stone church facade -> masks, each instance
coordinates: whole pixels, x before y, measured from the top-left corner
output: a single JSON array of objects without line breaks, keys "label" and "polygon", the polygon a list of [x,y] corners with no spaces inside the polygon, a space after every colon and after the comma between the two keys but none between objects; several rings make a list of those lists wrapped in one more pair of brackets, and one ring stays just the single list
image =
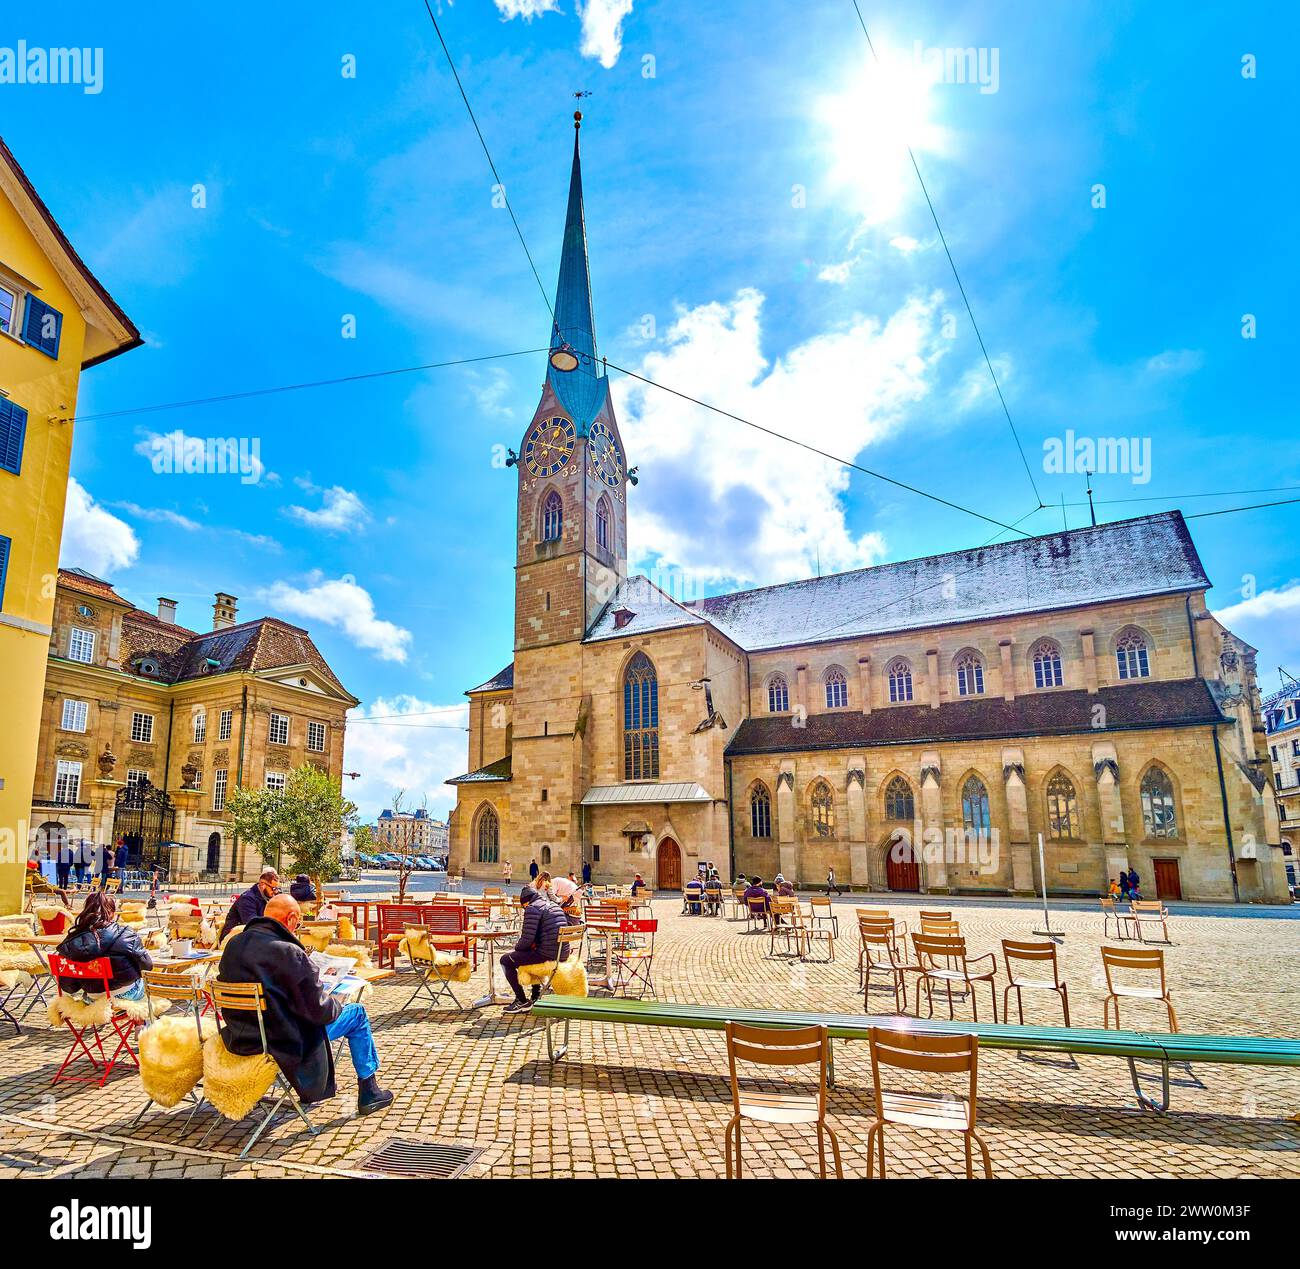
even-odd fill
[{"label": "stone church facade", "polygon": [[577,137],[546,385],[519,452],[514,662],[469,692],[469,772],[450,781],[458,796],[450,827],[451,870],[497,879],[507,859],[524,876],[531,860],[560,873],[591,863],[594,880],[621,882],[640,872],[653,887],[676,888],[705,861],[725,875],[782,873],[803,885],[837,884],[873,891],[1032,893],[1041,887],[1039,836],[1049,892],[1097,895],[1121,869],[1136,868],[1147,895],[1208,900],[1288,902],[1277,809],[1264,750],[1254,652],[1206,609],[1207,579],[1181,514],[1172,512],[683,603],[626,569],[629,468],[595,345]]}]

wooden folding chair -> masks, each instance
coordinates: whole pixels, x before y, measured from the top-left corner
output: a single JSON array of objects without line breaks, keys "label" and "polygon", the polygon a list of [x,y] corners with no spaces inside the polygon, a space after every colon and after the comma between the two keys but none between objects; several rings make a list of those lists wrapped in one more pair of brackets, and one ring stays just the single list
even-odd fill
[{"label": "wooden folding chair", "polygon": [[[933,1018],[933,989],[935,983],[942,983],[946,989],[950,1011],[950,1018],[954,1018],[952,990],[954,983],[961,983],[965,994],[970,995],[975,1021],[979,1021],[975,986],[979,981],[989,984],[995,1024],[998,1020],[995,980],[996,962],[992,952],[968,959],[965,938],[913,934],[912,939],[918,962],[921,967],[916,1001],[919,1018],[919,986],[924,983],[929,1007],[929,1016]],[[973,968],[987,959],[989,968]]]},{"label": "wooden folding chair", "polygon": [[[821,1178],[826,1178],[825,1138],[830,1138],[836,1177],[844,1178],[837,1138],[826,1119],[830,1042],[825,1025],[786,1029],[747,1026],[728,1020],[726,1031],[733,1114],[725,1129],[727,1178],[743,1177],[741,1126],[746,1119],[772,1125],[814,1124],[817,1134]],[[814,1094],[741,1088],[737,1068],[738,1060],[767,1067],[791,1068],[818,1065],[817,1089]]]},{"label": "wooden folding chair", "polygon": [[[1002,944],[1005,967],[1009,980],[1003,994],[1003,1019],[1009,1018],[1008,995],[1013,988],[1017,993],[1019,1023],[1024,1026],[1023,1001],[1023,989],[1049,990],[1059,994],[1063,1008],[1065,1027],[1070,1026],[1067,986],[1059,972],[1056,944],[1050,941],[1018,941],[1003,939]],[[1021,967],[1031,965],[1050,969],[1050,980],[1023,973]]]},{"label": "wooden folding chair", "polygon": [[[263,1055],[274,1060],[270,1052],[263,1016],[267,1008],[262,983],[229,983],[214,979],[208,986],[209,994],[223,1017],[229,1013],[252,1012],[256,1016]],[[270,1124],[286,1099],[303,1122],[310,1134],[314,1136],[318,1132],[277,1063],[275,1079],[261,1101],[272,1101],[270,1109],[240,1153],[239,1159],[245,1158],[262,1133]],[[218,1118],[214,1120],[199,1143],[200,1150],[217,1125],[222,1121]],[[211,1038],[208,1043],[224,1044],[224,1040],[218,1035]]]},{"label": "wooden folding chair", "polygon": [[[73,1036],[73,1042],[62,1064],[51,1081],[55,1085],[59,1080],[90,1083],[97,1087],[103,1087],[123,1052],[137,1068],[139,1060],[131,1046],[132,1034],[143,1022],[125,1014],[112,1000],[110,986],[113,971],[109,957],[99,957],[85,962],[73,961],[53,953],[48,958],[49,971],[55,982],[58,1000],[69,999],[63,991],[61,979],[99,983],[100,989],[92,995],[102,997],[107,1015],[102,1021],[77,1024],[65,1012],[63,1020]],[[88,1059],[97,1076],[66,1075],[67,1068],[80,1057]],[[101,1028],[108,1026],[118,1040],[111,1056],[105,1053]],[[101,1000],[92,999],[86,1010],[95,1008]],[[87,1034],[94,1045],[94,1053],[86,1042]]]},{"label": "wooden folding chair", "polygon": [[[986,1180],[993,1177],[988,1149],[976,1131],[978,1039],[974,1035],[939,1036],[895,1031],[885,1028],[871,1028],[869,1034],[876,1113],[869,1125],[867,1138],[868,1178],[874,1175],[872,1147],[877,1149],[881,1179],[886,1176],[884,1130],[886,1124],[943,1131],[958,1131],[963,1133],[967,1179],[973,1178],[972,1142],[979,1144]],[[968,1096],[895,1092],[883,1088],[881,1066],[927,1074],[969,1074]]]},{"label": "wooden folding chair", "polygon": [[[1103,1021],[1108,1030],[1111,1026],[1109,1017],[1112,1001],[1114,1006],[1115,1030],[1120,1028],[1119,1003],[1121,997],[1135,999],[1158,1001],[1167,1009],[1170,1032],[1178,1032],[1177,1019],[1167,986],[1163,950],[1158,948],[1127,949],[1102,946],[1100,950],[1108,993],[1103,1003]],[[1112,973],[1116,970],[1130,970],[1144,974],[1154,973],[1158,978],[1158,986],[1146,986],[1117,982]]]}]

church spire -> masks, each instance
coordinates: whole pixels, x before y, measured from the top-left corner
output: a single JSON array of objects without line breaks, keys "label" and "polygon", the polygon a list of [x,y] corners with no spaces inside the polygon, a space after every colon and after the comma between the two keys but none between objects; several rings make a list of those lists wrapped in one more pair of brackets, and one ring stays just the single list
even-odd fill
[{"label": "church spire", "polygon": [[581,111],[574,111],[575,136],[570,185],[560,267],[556,292],[551,347],[552,353],[563,347],[572,352],[578,360],[576,368],[566,371],[557,368],[553,360],[548,369],[548,378],[561,403],[571,416],[580,435],[585,435],[604,402],[607,386],[597,361],[584,212],[579,138],[582,118]]}]

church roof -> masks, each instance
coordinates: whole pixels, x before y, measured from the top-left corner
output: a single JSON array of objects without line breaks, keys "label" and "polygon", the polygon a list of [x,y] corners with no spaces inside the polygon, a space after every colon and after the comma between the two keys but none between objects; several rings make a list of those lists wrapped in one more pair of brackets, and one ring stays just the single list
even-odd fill
[{"label": "church roof", "polygon": [[634,575],[622,580],[612,597],[597,616],[586,636],[587,643],[609,638],[621,638],[678,627],[707,624],[702,617],[674,599],[644,576]]},{"label": "church roof", "polygon": [[444,783],[454,785],[510,781],[512,772],[512,756],[508,754],[478,770],[445,780]]},{"label": "church roof", "polygon": [[[1095,695],[1083,690],[1035,692],[1007,701],[1001,697],[986,696],[946,702],[938,710],[926,705],[892,706],[867,713],[853,711],[810,714],[801,728],[791,728],[789,715],[760,715],[743,720],[727,747],[728,756],[963,740],[1005,740],[1021,737],[1076,734],[1147,728],[1227,724],[1230,720],[1219,711],[1203,679],[1130,683],[1103,688]],[[1099,703],[1105,708],[1106,727],[1096,728],[1094,710]]]},{"label": "church roof", "polygon": [[[706,598],[683,605],[673,601],[642,578],[631,578],[593,624],[588,640],[673,628],[702,618],[748,652],[831,641],[1154,595],[1196,591],[1210,585],[1180,512],[1175,511]],[[633,621],[616,629],[612,609],[620,601],[637,612]]]},{"label": "church roof", "polygon": [[513,660],[490,679],[474,688],[466,690],[466,695],[504,690],[508,690],[513,687],[514,665]]},{"label": "church roof", "polygon": [[560,267],[555,300],[551,350],[566,343],[578,357],[579,365],[574,371],[561,371],[548,364],[548,380],[564,408],[572,419],[580,436],[585,435],[606,401],[608,378],[600,373],[597,359],[585,222],[579,142],[580,118],[577,114],[570,185]]}]

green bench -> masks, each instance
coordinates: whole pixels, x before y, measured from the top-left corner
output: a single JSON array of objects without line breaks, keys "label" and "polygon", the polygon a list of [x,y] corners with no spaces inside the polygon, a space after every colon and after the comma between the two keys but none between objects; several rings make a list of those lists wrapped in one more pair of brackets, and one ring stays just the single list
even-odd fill
[{"label": "green bench", "polygon": [[[1072,1027],[1043,1027],[914,1019],[903,1015],[873,1016],[720,1007],[626,999],[546,996],[533,1005],[532,1015],[546,1019],[547,1052],[553,1063],[568,1052],[570,1023],[580,1021],[632,1026],[676,1027],[699,1030],[724,1030],[728,1021],[782,1029],[824,1024],[831,1039],[866,1040],[871,1027],[931,1035],[974,1034],[983,1048],[1124,1057],[1127,1061],[1139,1105],[1161,1113],[1169,1108],[1169,1064],[1193,1062],[1300,1067],[1300,1040],[1282,1038],[1156,1033]],[[1139,1058],[1161,1063],[1162,1097],[1157,1104],[1141,1091],[1135,1062]],[[554,1044],[553,1028],[563,1023],[562,1043]],[[834,1087],[833,1058],[827,1081]]]}]

